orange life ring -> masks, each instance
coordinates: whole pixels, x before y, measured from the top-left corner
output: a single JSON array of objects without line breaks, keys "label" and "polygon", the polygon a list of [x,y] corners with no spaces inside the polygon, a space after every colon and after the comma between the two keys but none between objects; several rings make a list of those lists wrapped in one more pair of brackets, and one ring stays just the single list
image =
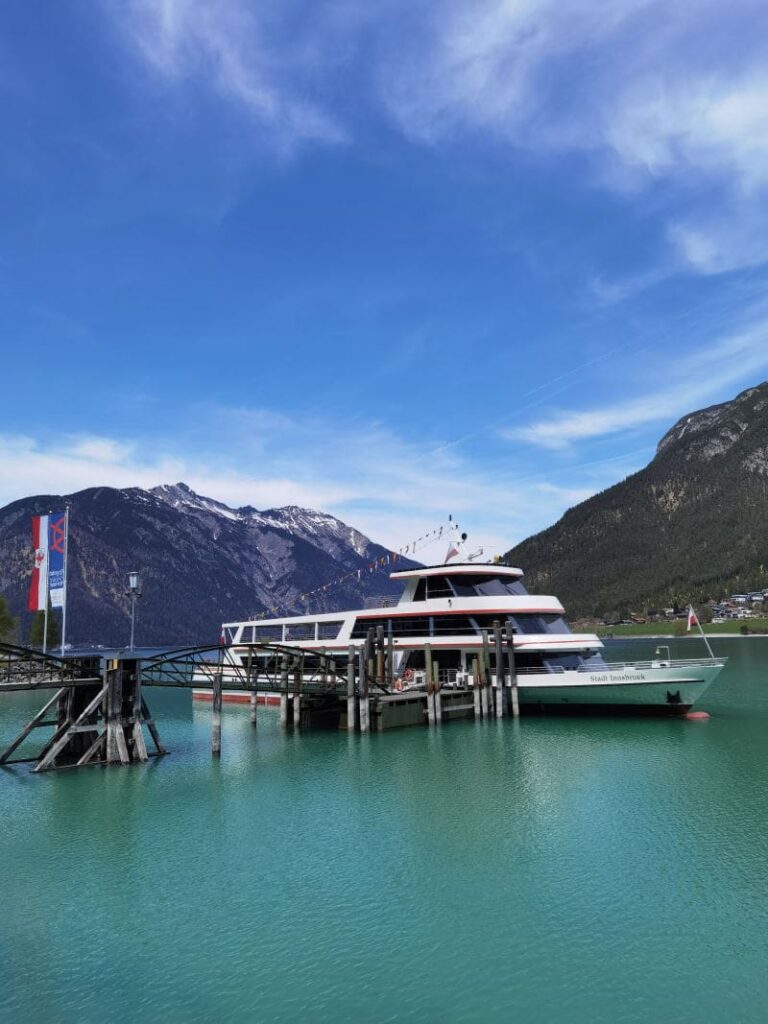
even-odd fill
[{"label": "orange life ring", "polygon": [[407,668],[403,674],[403,678],[407,681],[411,681],[414,677],[413,669]]}]

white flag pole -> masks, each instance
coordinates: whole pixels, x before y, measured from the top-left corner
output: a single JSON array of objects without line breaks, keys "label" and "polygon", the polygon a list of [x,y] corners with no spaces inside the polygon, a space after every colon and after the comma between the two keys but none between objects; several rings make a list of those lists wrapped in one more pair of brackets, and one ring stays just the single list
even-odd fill
[{"label": "white flag pole", "polygon": [[67,597],[67,575],[68,553],[69,525],[69,503],[65,507],[65,531],[64,544],[63,577],[62,612],[61,647],[61,656],[63,657],[65,652],[66,636],[66,619]]},{"label": "white flag pole", "polygon": [[40,519],[45,521],[45,545],[46,555],[45,572],[46,576],[45,589],[44,623],[42,653],[47,653],[48,624],[49,620],[50,586],[50,573],[49,569],[50,561],[50,517],[51,513],[49,509],[48,515]]}]

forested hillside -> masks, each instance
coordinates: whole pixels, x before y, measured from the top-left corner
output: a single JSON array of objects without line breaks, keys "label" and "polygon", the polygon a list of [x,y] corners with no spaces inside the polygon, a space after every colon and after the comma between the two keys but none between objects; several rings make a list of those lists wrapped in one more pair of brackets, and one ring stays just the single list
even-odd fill
[{"label": "forested hillside", "polygon": [[667,604],[702,600],[732,591],[768,587],[768,382],[743,392],[735,400],[684,416],[659,442],[656,456],[646,468],[568,511],[557,524],[513,548],[505,558],[526,569],[526,583],[532,591],[559,595],[571,617],[613,616]]}]

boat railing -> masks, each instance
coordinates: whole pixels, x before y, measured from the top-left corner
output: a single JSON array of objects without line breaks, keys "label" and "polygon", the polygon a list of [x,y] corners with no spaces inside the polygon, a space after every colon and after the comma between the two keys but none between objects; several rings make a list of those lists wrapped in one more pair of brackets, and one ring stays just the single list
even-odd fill
[{"label": "boat railing", "polygon": [[705,657],[688,659],[656,659],[644,661],[620,662],[606,662],[604,666],[598,666],[583,664],[578,667],[578,671],[591,673],[607,671],[618,671],[630,669],[642,670],[647,669],[688,667],[693,666],[723,666],[726,662],[727,658]]},{"label": "boat railing", "polygon": [[585,664],[569,668],[560,665],[546,666],[522,666],[517,669],[517,675],[542,675],[563,674],[570,671],[592,674],[631,670],[641,670],[665,668],[683,668],[697,666],[722,667],[728,659],[722,658],[708,658],[704,657],[691,659],[657,659],[644,661],[624,662],[607,662],[603,665]]}]

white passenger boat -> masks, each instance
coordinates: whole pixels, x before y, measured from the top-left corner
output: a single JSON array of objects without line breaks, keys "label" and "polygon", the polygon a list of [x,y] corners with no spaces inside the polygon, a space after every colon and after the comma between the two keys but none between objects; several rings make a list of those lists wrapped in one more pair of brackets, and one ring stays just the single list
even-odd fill
[{"label": "white passenger boat", "polygon": [[[260,642],[315,652],[320,650],[343,671],[350,652],[357,653],[371,630],[382,628],[391,650],[396,688],[421,686],[424,680],[424,645],[430,644],[443,687],[473,686],[473,663],[483,645],[483,634],[499,621],[512,636],[521,711],[612,712],[683,714],[691,708],[718,675],[726,662],[713,657],[679,660],[666,658],[618,664],[605,661],[602,642],[596,634],[571,632],[564,618],[564,610],[557,597],[528,594],[521,569],[501,564],[461,560],[461,543],[451,547],[457,553],[449,563],[391,572],[391,578],[404,584],[403,594],[395,605],[354,611],[224,623],[223,630],[229,663],[244,664],[249,643]],[[248,693],[224,689],[223,700],[250,700]],[[194,690],[197,699],[210,699],[210,690]]]}]

